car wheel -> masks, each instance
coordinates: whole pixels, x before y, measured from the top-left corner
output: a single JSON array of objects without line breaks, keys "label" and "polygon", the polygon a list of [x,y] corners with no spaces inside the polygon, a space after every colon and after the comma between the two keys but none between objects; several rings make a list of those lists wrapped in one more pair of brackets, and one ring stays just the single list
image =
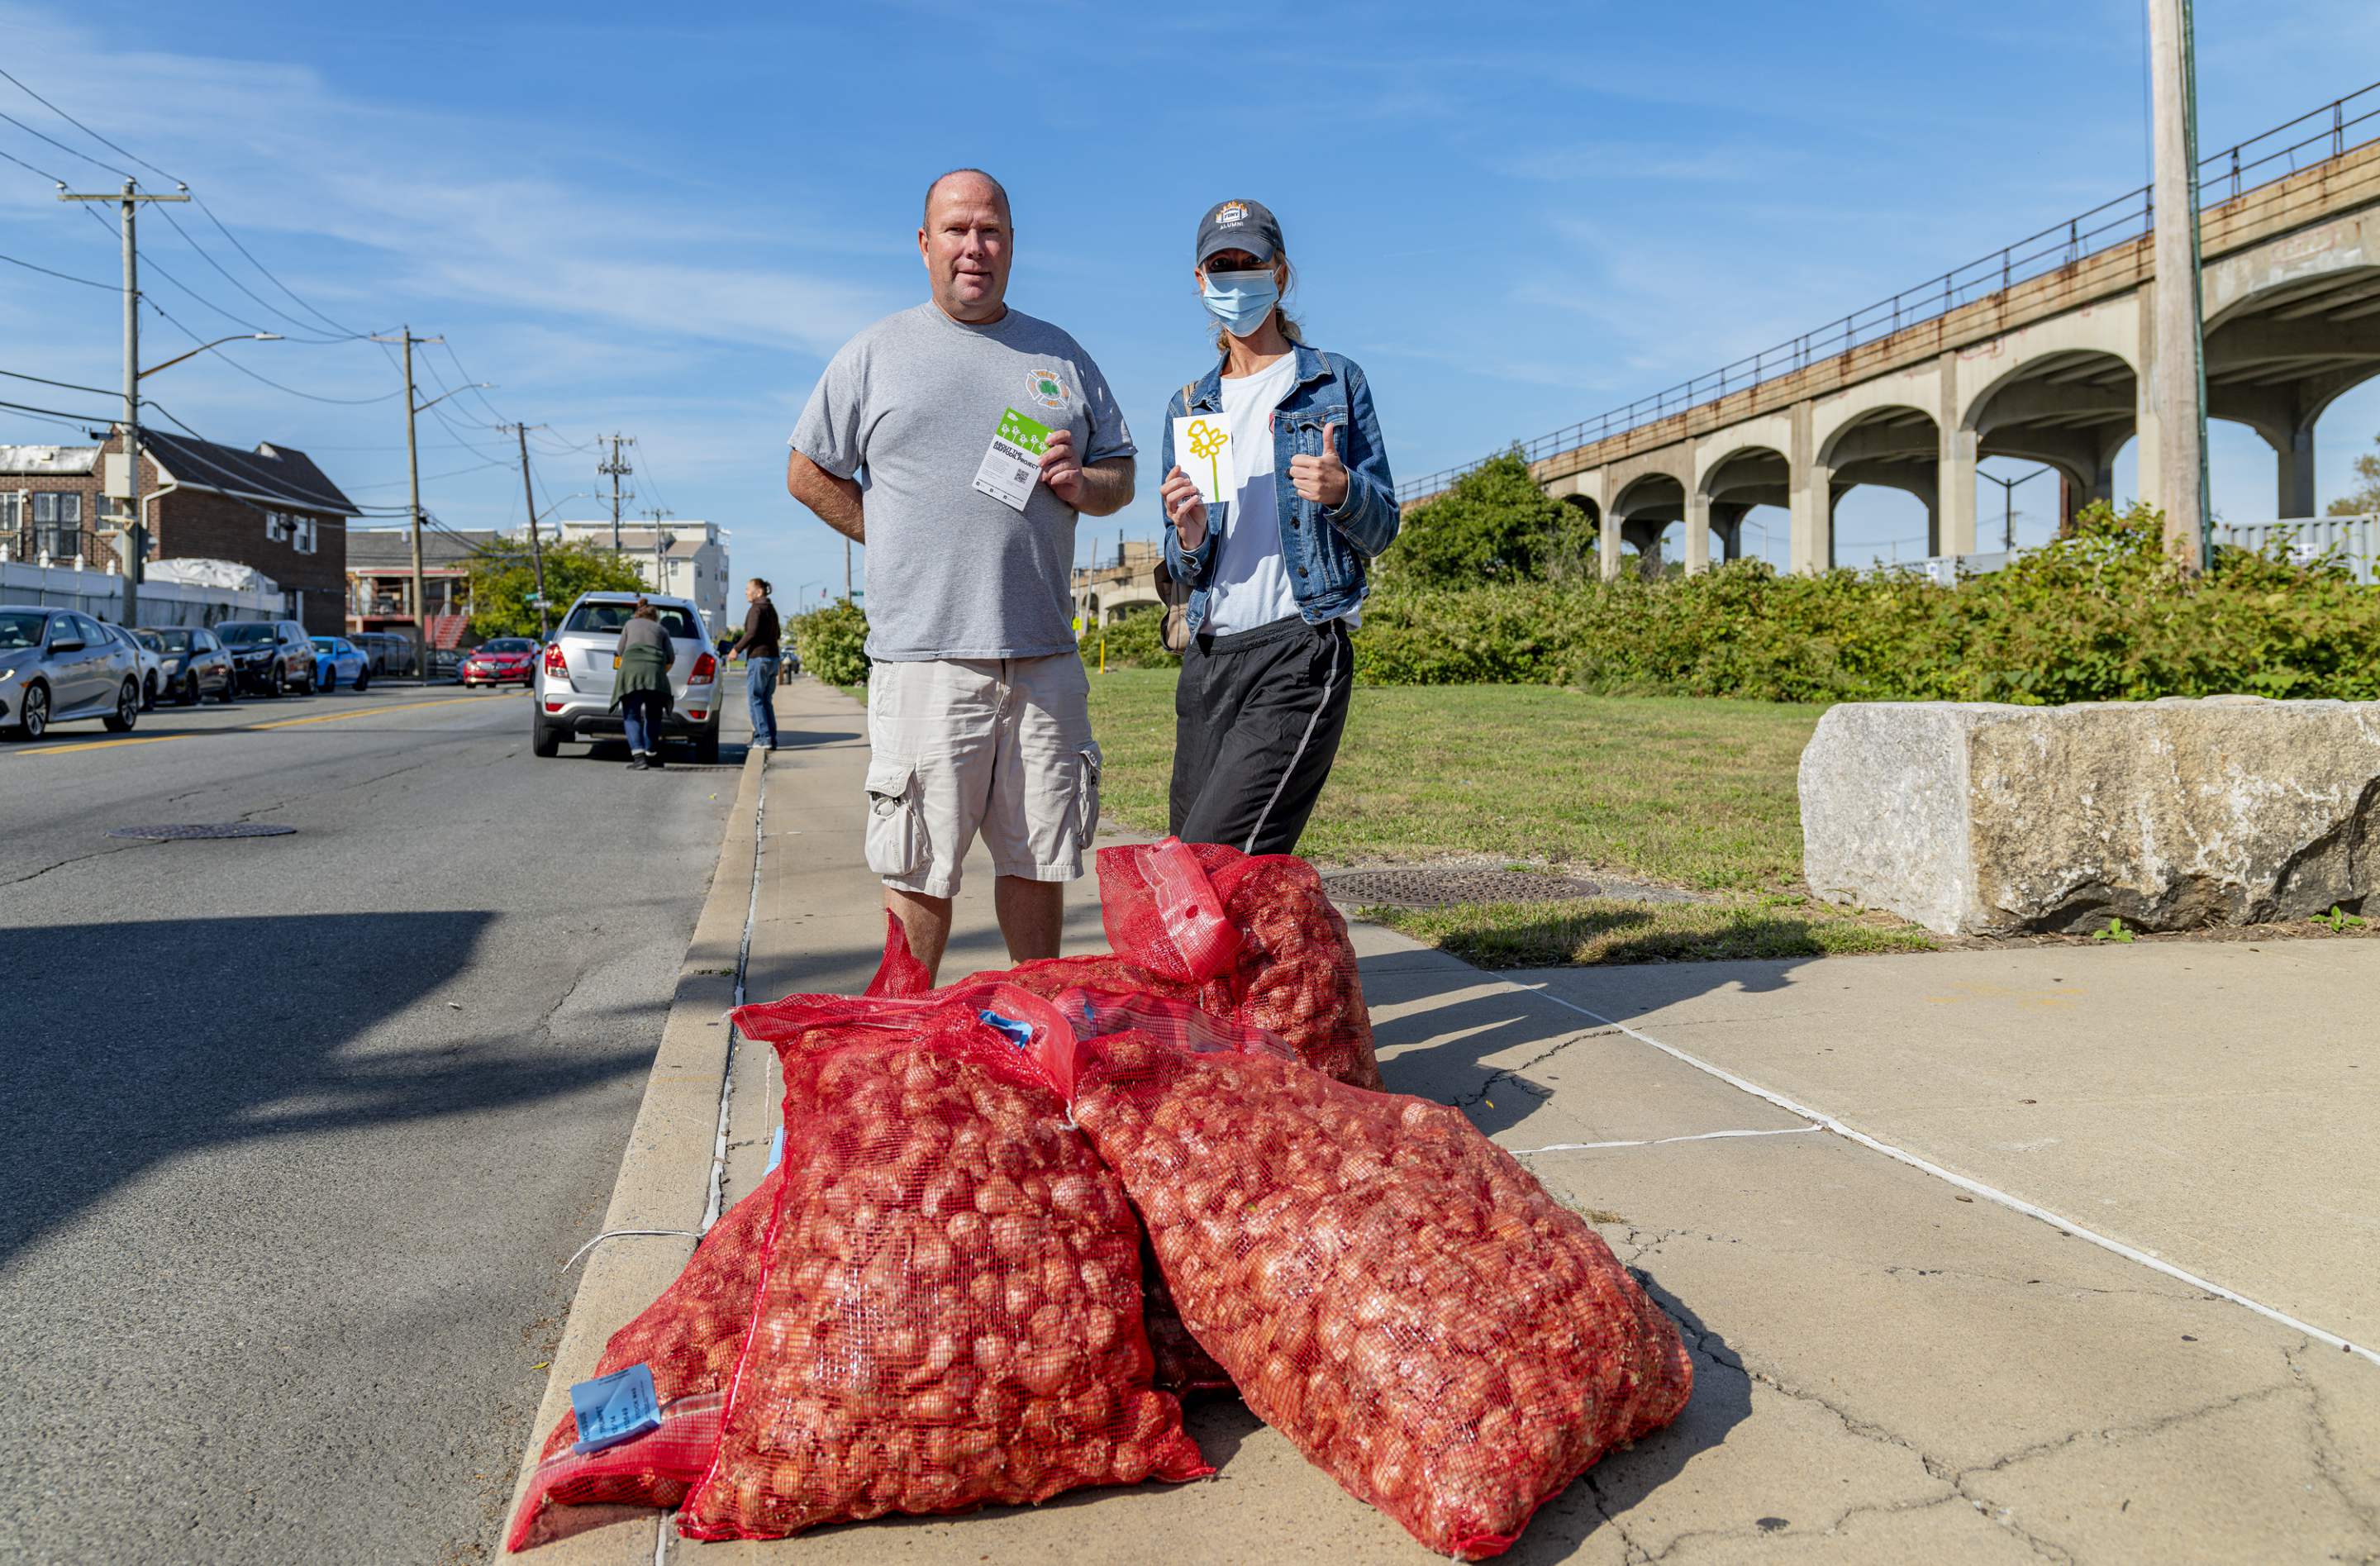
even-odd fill
[{"label": "car wheel", "polygon": [[107,731],[119,734],[130,732],[135,726],[141,708],[140,685],[128,678],[120,688],[115,711],[103,720]]},{"label": "car wheel", "polygon": [[235,702],[238,694],[238,677],[236,671],[226,673],[222,687],[218,693],[218,698],[222,704],[229,705]]},{"label": "car wheel", "polygon": [[359,694],[368,689],[370,678],[370,673],[369,669],[359,670],[353,686],[354,690]]},{"label": "car wheel", "polygon": [[557,728],[533,717],[532,727],[532,752],[536,757],[549,759],[557,756],[562,736]]},{"label": "car wheel", "polygon": [[713,765],[720,760],[720,735],[718,727],[714,724],[703,730],[695,739],[696,759],[699,764]]},{"label": "car wheel", "polygon": [[140,707],[142,710],[152,710],[156,706],[159,693],[156,674],[151,673],[144,675],[140,695]]},{"label": "car wheel", "polygon": [[47,728],[50,717],[50,698],[46,687],[37,683],[27,686],[23,697],[17,732],[19,737],[30,741],[42,738]]},{"label": "car wheel", "polygon": [[284,696],[287,688],[287,681],[285,671],[277,664],[272,669],[265,693],[272,698],[278,698]]},{"label": "car wheel", "polygon": [[187,672],[181,681],[177,683],[175,694],[176,704],[179,706],[196,705],[200,700],[200,695],[198,675],[194,670]]}]

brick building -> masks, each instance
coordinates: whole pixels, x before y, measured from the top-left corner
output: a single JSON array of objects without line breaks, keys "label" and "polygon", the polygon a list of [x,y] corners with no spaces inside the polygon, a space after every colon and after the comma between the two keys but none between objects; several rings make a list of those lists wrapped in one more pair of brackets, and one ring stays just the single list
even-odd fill
[{"label": "brick building", "polygon": [[[275,582],[286,596],[286,612],[319,635],[345,631],[346,522],[358,514],[353,504],[300,450],[267,443],[250,451],[154,431],[143,431],[140,492],[150,539],[149,559],[212,558],[249,565]],[[116,431],[97,446],[0,445],[0,544],[13,559],[80,560],[99,570],[116,558],[124,503],[104,498],[108,469],[121,467],[122,436]]]}]

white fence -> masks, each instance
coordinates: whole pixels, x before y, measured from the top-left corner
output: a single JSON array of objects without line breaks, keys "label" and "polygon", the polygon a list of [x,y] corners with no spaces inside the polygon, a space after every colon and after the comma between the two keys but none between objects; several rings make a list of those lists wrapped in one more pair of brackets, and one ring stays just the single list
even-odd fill
[{"label": "white fence", "polygon": [[2332,516],[2217,524],[2216,541],[2262,552],[2283,547],[2294,560],[2309,564],[2326,556],[2337,558],[2352,571],[2358,580],[2369,584],[2380,578],[2380,516]]},{"label": "white fence", "polygon": [[[73,609],[110,622],[122,621],[124,580],[114,572],[69,566],[47,566],[18,561],[0,561],[0,603]],[[281,618],[286,614],[285,594],[195,586],[149,577],[139,586],[140,625],[207,625],[228,620]]]}]

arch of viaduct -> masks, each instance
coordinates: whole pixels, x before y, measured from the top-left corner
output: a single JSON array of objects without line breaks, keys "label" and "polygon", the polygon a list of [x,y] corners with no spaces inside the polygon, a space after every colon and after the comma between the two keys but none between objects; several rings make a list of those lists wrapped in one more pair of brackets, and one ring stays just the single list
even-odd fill
[{"label": "arch of viaduct", "polygon": [[[1994,455],[2045,463],[2060,473],[2067,514],[2092,498],[2112,500],[2115,457],[2138,434],[2140,494],[2155,504],[2163,489],[2155,460],[2158,409],[2149,393],[2156,350],[2151,297],[2153,238],[2145,235],[1842,354],[1658,421],[1533,464],[1541,488],[1586,510],[1599,527],[1603,574],[1617,575],[1628,543],[1656,570],[1663,529],[1684,523],[1686,570],[1740,554],[1744,514],[1764,504],[1791,513],[1791,568],[1823,571],[1834,564],[1834,505],[1852,487],[1874,483],[1910,492],[1926,506],[1931,554],[1972,554],[1976,547],[1975,466]],[[2233,199],[2202,214],[2207,415],[2252,427],[2278,454],[2277,516],[2312,516],[2314,509],[2314,421],[2336,398],[2380,372],[2380,144],[2374,143]]]}]

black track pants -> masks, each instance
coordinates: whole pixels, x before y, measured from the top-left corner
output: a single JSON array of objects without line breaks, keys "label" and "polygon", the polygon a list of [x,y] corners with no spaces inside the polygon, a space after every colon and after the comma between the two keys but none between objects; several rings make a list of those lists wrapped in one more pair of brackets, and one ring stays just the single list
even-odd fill
[{"label": "black track pants", "polygon": [[1312,625],[1293,617],[1242,633],[1197,637],[1184,655],[1176,695],[1176,742],[1170,803],[1171,832],[1185,841],[1220,843],[1252,854],[1293,853],[1330,771],[1344,728],[1352,682],[1352,648],[1343,621]]}]

